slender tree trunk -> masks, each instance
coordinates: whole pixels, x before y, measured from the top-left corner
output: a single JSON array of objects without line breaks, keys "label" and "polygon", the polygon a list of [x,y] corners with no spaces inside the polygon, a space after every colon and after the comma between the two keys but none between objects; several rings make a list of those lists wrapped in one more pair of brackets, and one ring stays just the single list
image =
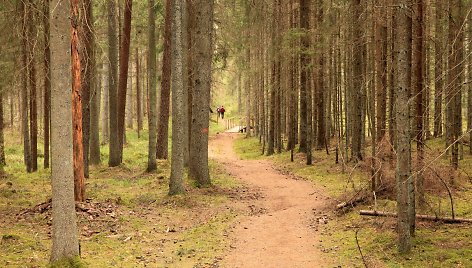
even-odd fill
[{"label": "slender tree trunk", "polygon": [[101,81],[103,93],[103,97],[102,98],[103,102],[102,107],[103,105],[102,112],[103,110],[102,121],[102,144],[106,144],[109,142],[110,134],[109,135],[110,131],[109,125],[110,121],[109,116],[109,87],[110,89],[109,82],[109,78],[110,72],[108,63],[104,63],[106,64],[103,64],[103,72],[101,75],[102,78]]},{"label": "slender tree trunk", "polygon": [[120,135],[118,124],[118,100],[117,83],[118,77],[117,72],[118,60],[117,27],[117,9],[115,0],[108,0],[108,42],[109,78],[109,89],[108,93],[109,101],[108,99],[109,113],[109,159],[108,166],[113,167],[117,166],[121,163],[120,150],[120,145],[123,136]]},{"label": "slender tree trunk", "polygon": [[363,116],[362,93],[364,89],[363,82],[363,44],[364,40],[363,35],[363,24],[361,20],[364,11],[360,0],[354,0],[354,22],[353,29],[355,49],[354,48],[353,75],[354,77],[352,107],[351,115],[352,119],[352,157],[355,162],[359,161],[363,159],[362,152],[362,141],[363,133],[362,120]]},{"label": "slender tree trunk", "polygon": [[83,18],[80,18],[82,24],[80,28],[81,48],[81,64],[82,68],[81,75],[81,90],[82,112],[83,151],[84,177],[89,178],[89,165],[91,121],[91,96],[95,89],[95,84],[94,80],[95,72],[95,64],[94,39],[93,24],[92,4],[91,0],[82,0],[81,6],[83,11]]},{"label": "slender tree trunk", "polygon": [[126,103],[126,128],[133,129],[134,125],[133,123],[134,119],[133,112],[134,109],[133,104],[133,76],[131,75],[132,71],[132,64],[131,64],[129,73],[128,82],[127,92]]},{"label": "slender tree trunk", "polygon": [[84,171],[83,138],[82,120],[81,77],[81,67],[79,45],[79,26],[77,22],[79,22],[79,0],[71,0],[71,18],[72,22],[71,35],[71,46],[72,78],[72,113],[73,135],[73,152],[74,174],[74,188],[75,200],[79,202],[85,201],[85,186]]},{"label": "slender tree trunk", "polygon": [[101,92],[100,79],[94,79],[94,89],[91,95],[91,99],[90,106],[91,104],[90,115],[90,165],[99,165],[101,161],[100,148],[100,139],[99,134],[100,124]]},{"label": "slender tree trunk", "polygon": [[50,3],[51,17],[51,37],[50,41],[51,51],[51,155],[52,168],[51,171],[52,193],[52,246],[51,261],[53,262],[67,258],[74,258],[79,256],[79,248],[76,217],[74,197],[74,181],[72,133],[72,129],[71,64],[70,20],[69,1],[52,0]]},{"label": "slender tree trunk", "polygon": [[[450,136],[448,144],[452,145],[451,156],[451,163],[454,170],[458,170],[459,160],[459,147],[462,124],[462,114],[461,110],[462,104],[462,90],[461,90],[463,78],[463,31],[462,26],[464,22],[462,14],[462,0],[454,0],[449,2],[449,27],[448,40],[449,44],[448,65],[449,69],[448,72],[448,104],[447,108],[449,117],[448,122],[448,131]],[[452,179],[455,176],[451,176]]]},{"label": "slender tree trunk", "polygon": [[[324,79],[325,57],[324,53],[318,53],[318,70],[316,78],[318,87],[316,91],[316,122],[317,126],[316,133],[317,133],[316,138],[316,150],[324,149],[326,145],[326,122],[325,118],[326,114],[325,91],[325,83]],[[318,0],[317,6],[318,6],[317,14],[318,30],[320,35],[319,40],[320,51],[325,51],[325,38],[322,32],[320,32],[324,30],[323,5],[323,0]]]},{"label": "slender tree trunk", "polygon": [[[377,112],[377,117],[376,121],[377,125],[377,129],[376,134],[378,144],[384,139],[386,131],[386,120],[387,98],[387,76],[388,72],[387,65],[387,55],[388,51],[387,42],[387,27],[385,24],[385,20],[386,16],[377,15],[376,28],[376,55],[375,53],[377,71],[376,72],[376,84],[377,104],[376,108]],[[382,13],[384,9],[380,9],[377,14]],[[378,4],[380,0],[376,0]]]},{"label": "slender tree trunk", "polygon": [[[424,50],[424,34],[423,30],[424,24],[423,10],[424,6],[423,0],[415,0],[414,12],[415,16],[413,36],[413,64],[412,87],[416,93],[416,114],[417,112],[416,123],[417,165],[416,187],[418,194],[418,203],[420,206],[424,206],[426,201],[425,199],[423,170],[424,166],[424,128],[423,124],[424,102],[424,91],[427,89],[424,86],[424,78],[425,73],[424,68],[426,62],[423,54]],[[414,224],[415,219],[410,219],[410,223]],[[414,226],[410,230],[414,230]]]},{"label": "slender tree trunk", "polygon": [[397,189],[397,229],[399,242],[398,249],[400,253],[405,253],[410,251],[411,247],[410,235],[411,235],[410,211],[411,205],[411,182],[412,178],[411,173],[411,144],[410,125],[404,122],[409,122],[409,111],[410,109],[409,100],[411,81],[411,23],[410,11],[412,4],[412,0],[397,0],[395,9],[394,22],[395,39],[394,40],[394,68],[396,112],[396,128],[397,150],[397,167],[396,171]]},{"label": "slender tree trunk", "polygon": [[[89,122],[84,118],[83,122],[89,128],[89,132],[84,129],[84,133],[88,133],[89,145],[84,144],[85,149],[90,150],[86,153],[84,152],[84,159],[89,158],[85,164],[86,169],[85,174],[88,178],[88,165],[98,165],[101,161],[100,151],[99,124],[100,120],[101,84],[99,80],[100,74],[97,74],[97,66],[95,56],[94,22],[93,13],[93,6],[91,0],[86,0],[85,5],[85,10],[87,25],[86,24],[88,37],[87,42],[88,66],[85,79],[88,83],[90,99],[89,104]],[[87,115],[85,112],[84,117]],[[103,77],[103,69],[102,72]]]},{"label": "slender tree trunk", "polygon": [[443,126],[442,117],[442,105],[444,81],[443,70],[443,53],[444,55],[443,41],[442,40],[444,31],[443,6],[444,0],[436,0],[436,14],[435,37],[435,91],[434,98],[435,96],[434,115],[434,130],[433,137],[440,137],[443,133],[442,124]]},{"label": "slender tree trunk", "polygon": [[23,18],[22,23],[22,74],[21,97],[21,112],[22,126],[23,144],[24,160],[26,167],[27,172],[32,172],[31,155],[30,132],[30,128],[28,122],[28,69],[28,39],[27,22],[29,18],[28,13],[27,1],[22,1],[21,10]]},{"label": "slender tree trunk", "polygon": [[306,0],[299,0],[300,10],[300,14],[299,18],[300,28],[304,31],[300,41],[301,42],[300,57],[300,109],[300,135],[299,140],[300,144],[299,149],[300,152],[307,152],[307,137],[308,133],[307,118],[307,106],[312,104],[306,99],[307,95],[310,90],[310,82],[309,78],[310,70],[309,50],[310,48],[309,33],[310,23],[309,25],[310,3]]},{"label": "slender tree trunk", "polygon": [[37,162],[38,155],[37,144],[38,133],[37,110],[37,100],[36,71],[35,48],[36,29],[35,25],[34,18],[36,14],[33,0],[28,0],[27,3],[28,24],[27,31],[27,51],[28,55],[27,62],[27,66],[29,86],[29,109],[30,139],[31,165],[31,172],[37,171],[38,167]]},{"label": "slender tree trunk", "polygon": [[136,97],[137,117],[137,126],[138,138],[140,138],[140,136],[142,129],[143,122],[142,105],[142,95],[140,81],[140,74],[141,76],[140,69],[139,52],[137,46],[136,49]]},{"label": "slender tree trunk", "polygon": [[[182,25],[186,1],[184,0],[173,0],[174,5],[172,15],[172,61],[172,119],[172,151],[171,172],[169,190],[169,195],[175,195],[184,192],[183,184],[184,174],[184,167],[185,133],[186,124],[183,111],[185,108],[184,104],[187,100],[183,91],[185,90],[183,83],[184,78],[183,65],[184,60],[182,46],[183,48],[183,44],[182,32],[185,30]],[[208,107],[205,109],[207,112]]]},{"label": "slender tree trunk", "polygon": [[[469,82],[467,87],[468,97],[468,104],[467,102],[468,110],[468,125],[467,129],[469,133],[469,145],[472,145],[472,91],[472,45],[469,41],[468,48],[468,55],[467,59],[468,73],[468,82]],[[468,28],[468,41],[472,40],[472,16],[469,15]],[[472,146],[469,146],[469,154],[472,154]]]},{"label": "slender tree trunk", "polygon": [[50,0],[44,0],[43,7],[43,16],[44,38],[44,71],[45,75],[44,82],[44,115],[43,119],[44,129],[44,167],[45,169],[49,168],[50,158],[50,114],[51,92],[51,80],[50,59],[51,55],[50,46],[50,40],[49,9],[49,4]]},{"label": "slender tree trunk", "polygon": [[147,171],[149,172],[153,171],[157,169],[156,156],[156,143],[157,139],[156,130],[157,126],[156,117],[157,92],[156,61],[156,49],[155,16],[156,16],[154,6],[156,1],[150,0],[148,2],[149,17],[148,15],[148,23],[149,27],[148,32],[148,46],[149,54],[148,52],[149,90],[148,94],[149,98],[149,102],[148,109],[149,109],[148,118],[149,135],[148,160]]},{"label": "slender tree trunk", "polygon": [[4,167],[6,164],[5,152],[4,137],[4,118],[3,95],[3,91],[1,87],[0,89],[0,172],[2,172],[4,171]]},{"label": "slender tree trunk", "polygon": [[132,0],[125,0],[124,22],[123,27],[123,35],[121,39],[120,54],[119,58],[120,62],[119,66],[120,68],[118,90],[118,128],[119,150],[119,162],[122,163],[123,153],[123,147],[124,137],[126,129],[125,124],[126,102],[127,90],[128,82],[127,84],[128,76],[129,62],[131,34],[131,22],[132,4]]},{"label": "slender tree trunk", "polygon": [[172,33],[172,17],[173,9],[172,0],[166,0],[164,30],[164,52],[162,64],[161,93],[160,101],[159,122],[157,133],[158,147],[156,153],[157,159],[168,159],[168,131],[170,99],[171,81],[171,74],[172,56],[171,58],[172,41],[171,37]]}]

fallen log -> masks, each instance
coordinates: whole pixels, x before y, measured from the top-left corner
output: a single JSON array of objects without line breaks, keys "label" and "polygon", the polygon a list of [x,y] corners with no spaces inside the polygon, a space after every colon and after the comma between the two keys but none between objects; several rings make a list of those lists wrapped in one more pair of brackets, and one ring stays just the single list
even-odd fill
[{"label": "fallen log", "polygon": [[337,204],[336,207],[337,210],[343,209],[347,207],[353,207],[357,204],[365,201],[368,197],[366,196],[359,196],[361,197],[354,198],[348,201]]},{"label": "fallen log", "polygon": [[[420,220],[431,221],[438,221],[446,223],[472,223],[472,219],[464,218],[449,218],[426,215],[416,214],[416,218]],[[397,213],[368,210],[360,210],[360,215],[367,216],[392,217],[397,217]]]}]

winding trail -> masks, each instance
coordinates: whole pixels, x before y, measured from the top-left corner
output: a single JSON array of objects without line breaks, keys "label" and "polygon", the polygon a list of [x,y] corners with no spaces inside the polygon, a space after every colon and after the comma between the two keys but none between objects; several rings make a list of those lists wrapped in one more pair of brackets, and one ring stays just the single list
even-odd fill
[{"label": "winding trail", "polygon": [[320,235],[313,227],[314,220],[316,222],[314,211],[322,211],[326,209],[326,197],[309,182],[292,178],[274,169],[269,161],[263,160],[240,160],[233,149],[233,143],[238,134],[228,133],[221,133],[210,141],[210,157],[222,163],[231,175],[241,180],[251,191],[260,192],[263,196],[250,205],[251,211],[259,212],[243,217],[230,233],[231,243],[231,249],[224,257],[220,264],[223,267],[333,267],[332,263],[324,256],[320,249]]}]

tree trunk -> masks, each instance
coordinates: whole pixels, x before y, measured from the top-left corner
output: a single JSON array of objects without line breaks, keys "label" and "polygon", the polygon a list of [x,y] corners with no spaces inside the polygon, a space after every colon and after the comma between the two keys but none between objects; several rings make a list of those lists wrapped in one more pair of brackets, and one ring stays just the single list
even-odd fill
[{"label": "tree trunk", "polygon": [[[174,5],[172,15],[172,60],[172,109],[172,148],[171,171],[169,190],[169,195],[176,195],[184,192],[183,184],[184,174],[184,167],[185,133],[186,124],[183,111],[185,108],[184,102],[187,101],[184,94],[184,88],[183,81],[185,78],[183,70],[183,63],[184,59],[182,50],[183,44],[182,32],[185,30],[182,25],[185,8],[185,0],[173,0]],[[205,108],[206,112],[208,107]]]},{"label": "tree trunk", "polygon": [[29,63],[28,58],[28,36],[27,25],[29,17],[28,13],[28,9],[26,1],[22,1],[21,7],[22,17],[23,15],[22,24],[22,62],[21,97],[21,111],[23,143],[24,160],[26,167],[27,172],[32,172],[31,155],[30,132],[28,121],[28,67]]},{"label": "tree trunk", "polygon": [[443,70],[443,56],[444,52],[443,41],[442,41],[444,32],[443,28],[444,23],[443,0],[436,0],[436,14],[435,37],[435,91],[434,95],[435,99],[434,112],[434,128],[433,137],[440,137],[443,133],[442,124],[443,126],[442,117],[442,105],[444,81]]},{"label": "tree trunk", "polygon": [[95,56],[95,48],[94,29],[93,6],[91,0],[86,0],[85,5],[86,10],[87,32],[88,36],[87,43],[88,47],[87,49],[88,53],[89,69],[86,73],[88,83],[90,99],[89,103],[90,107],[89,122],[83,121],[89,127],[89,131],[85,131],[89,136],[89,146],[84,145],[89,151],[89,153],[84,153],[84,159],[88,154],[89,159],[85,165],[86,169],[85,175],[88,177],[88,164],[97,165],[101,163],[99,130],[101,94],[101,82],[99,77],[103,75],[103,70],[101,70],[102,74],[97,74],[97,66]]},{"label": "tree trunk", "polygon": [[138,138],[140,138],[140,135],[142,130],[143,124],[142,103],[142,95],[140,81],[140,74],[141,76],[140,69],[140,65],[138,48],[136,46],[136,97],[137,117],[137,128]]},{"label": "tree trunk", "polygon": [[118,118],[118,102],[117,83],[118,79],[117,70],[118,63],[117,24],[117,9],[115,0],[108,0],[108,45],[109,75],[108,79],[109,89],[108,93],[109,101],[108,99],[109,113],[109,159],[108,166],[113,167],[117,166],[121,163],[120,144],[123,137],[119,135]]},{"label": "tree trunk", "polygon": [[82,100],[81,96],[82,92],[81,83],[81,67],[79,45],[79,26],[77,22],[79,22],[79,0],[71,0],[71,21],[72,19],[71,38],[72,86],[72,113],[73,135],[73,153],[74,175],[74,189],[75,201],[81,202],[85,201],[85,190],[84,167],[83,140],[82,117]]},{"label": "tree trunk", "polygon": [[61,260],[65,258],[74,258],[79,256],[79,248],[74,198],[74,184],[72,131],[71,63],[70,18],[69,1],[52,0],[50,3],[51,17],[51,37],[50,41],[51,51],[51,145],[51,153],[52,167],[51,171],[52,191],[52,246],[51,261],[53,262]]},{"label": "tree trunk", "polygon": [[[100,148],[100,139],[99,135],[100,123],[101,86],[101,79],[94,79],[94,89],[91,95],[91,99],[90,106],[91,104],[90,115],[90,165],[99,165],[101,161]],[[96,74],[100,77],[102,75]]]},{"label": "tree trunk", "polygon": [[110,74],[109,65],[108,63],[105,63],[101,66],[103,66],[103,71],[101,75],[101,88],[103,91],[103,96],[102,98],[103,102],[102,107],[103,105],[102,112],[103,110],[102,119],[102,144],[106,144],[109,142],[110,134],[109,136],[110,130],[109,125],[110,121],[109,116],[109,78]]},{"label": "tree trunk", "polygon": [[126,102],[127,90],[128,82],[127,84],[128,76],[129,62],[131,34],[131,22],[132,4],[132,0],[125,0],[124,22],[123,27],[123,35],[121,39],[122,42],[120,48],[119,64],[120,70],[119,76],[118,93],[118,129],[119,151],[119,162],[122,163],[123,153],[123,147],[124,137],[126,129],[125,124]]},{"label": "tree trunk", "polygon": [[307,118],[307,106],[312,104],[307,99],[307,95],[310,90],[310,78],[309,80],[310,68],[309,50],[310,48],[309,31],[310,27],[309,20],[310,8],[310,4],[308,0],[299,0],[300,8],[299,26],[303,30],[303,34],[301,35],[300,64],[300,109],[299,107],[300,115],[300,124],[299,151],[307,153],[307,137],[308,133]]},{"label": "tree trunk", "polygon": [[4,137],[4,118],[3,95],[3,91],[0,91],[0,172],[2,172],[3,174],[4,168],[4,167],[6,164],[5,152]]},{"label": "tree trunk", "polygon": [[28,57],[27,61],[28,65],[27,66],[29,86],[29,116],[30,132],[31,172],[37,171],[37,161],[38,155],[37,140],[38,136],[37,107],[36,64],[35,55],[35,40],[37,32],[35,25],[34,18],[36,14],[34,5],[33,0],[28,0],[27,3],[28,24],[27,33],[27,49]]},{"label": "tree trunk", "polygon": [[81,63],[82,67],[81,76],[81,90],[82,112],[83,151],[84,177],[89,178],[89,159],[91,119],[91,94],[93,94],[95,90],[95,84],[94,80],[95,74],[95,67],[94,36],[93,27],[92,0],[82,0],[83,18],[80,19],[82,24],[80,29],[81,33],[80,39],[81,45]]},{"label": "tree trunk", "polygon": [[148,110],[149,108],[148,119],[149,134],[148,153],[148,160],[147,171],[149,172],[153,171],[157,169],[156,156],[156,143],[157,139],[156,130],[157,126],[156,117],[157,88],[156,86],[157,82],[156,71],[156,50],[155,15],[156,17],[154,6],[156,1],[152,0],[149,0],[148,3],[149,14],[148,19],[148,23],[149,27],[148,32],[148,58],[149,92],[148,90],[149,101]]},{"label": "tree trunk", "polygon": [[133,103],[133,87],[132,64],[131,64],[129,73],[127,90],[126,105],[126,128],[133,129],[134,118],[133,113],[134,108]]},{"label": "tree trunk", "polygon": [[[327,136],[326,135],[326,120],[325,116],[326,112],[325,93],[325,83],[324,79],[325,57],[326,54],[322,53],[318,53],[318,71],[316,76],[317,82],[318,87],[316,91],[316,122],[317,126],[316,133],[316,149],[319,150],[324,149],[326,145]],[[318,5],[317,16],[318,27],[319,37],[319,44],[321,52],[325,51],[325,38],[322,32],[324,30],[323,5],[323,0],[318,0],[317,7]],[[328,105],[329,108],[329,102]]]},{"label": "tree trunk", "polygon": [[362,125],[363,107],[362,103],[363,81],[363,44],[364,40],[363,35],[363,23],[361,20],[364,11],[360,0],[354,0],[354,20],[353,31],[354,45],[353,78],[353,88],[351,117],[352,119],[352,159],[356,162],[363,159],[361,147],[362,147],[363,128]]},{"label": "tree trunk", "polygon": [[411,247],[410,237],[412,230],[410,230],[411,225],[409,215],[412,215],[410,210],[412,205],[410,196],[411,192],[411,147],[410,143],[411,137],[409,124],[404,123],[409,121],[409,113],[410,107],[409,102],[409,98],[411,82],[411,21],[411,12],[409,11],[412,6],[412,0],[396,0],[398,5],[395,9],[394,22],[395,39],[394,40],[394,67],[396,114],[397,162],[396,172],[397,190],[397,213],[398,217],[397,221],[398,243],[398,249],[400,253],[405,253],[410,251]]},{"label": "tree trunk", "polygon": [[[43,119],[44,137],[44,167],[45,169],[49,168],[50,158],[50,116],[51,88],[51,84],[50,77],[51,79],[50,60],[51,55],[50,46],[50,41],[49,10],[49,4],[50,0],[44,0],[43,7],[43,16],[44,38],[44,71],[45,75],[44,82],[44,115]],[[11,112],[13,115],[13,108]],[[13,117],[12,120],[13,123]]]},{"label": "tree trunk", "polygon": [[171,58],[172,41],[171,37],[172,33],[172,17],[173,9],[172,0],[166,0],[165,14],[164,39],[164,52],[162,64],[161,93],[160,101],[159,124],[157,131],[157,140],[159,141],[157,151],[157,159],[168,159],[168,131],[170,99],[171,81],[171,74],[172,56]]},{"label": "tree trunk", "polygon": [[463,65],[463,31],[462,26],[464,22],[462,15],[462,0],[454,0],[449,2],[449,25],[448,40],[449,44],[448,65],[448,91],[447,98],[448,102],[447,106],[448,116],[447,132],[449,133],[449,140],[447,144],[451,146],[451,163],[454,170],[458,170],[459,160],[459,147],[462,124],[462,115],[461,111],[462,97]]},{"label": "tree trunk", "polygon": [[193,35],[195,54],[195,58],[193,71],[193,81],[195,81],[193,91],[192,114],[191,128],[192,138],[190,146],[189,177],[197,181],[198,187],[211,185],[208,164],[208,141],[209,119],[210,95],[211,90],[213,42],[213,1],[201,0],[196,0],[193,6],[196,16],[195,34]]},{"label": "tree trunk", "polygon": [[[423,53],[424,49],[424,34],[423,29],[424,25],[423,8],[424,7],[423,0],[415,0],[414,10],[414,14],[416,14],[414,22],[413,39],[413,59],[412,88],[416,95],[416,126],[417,160],[417,166],[416,187],[418,194],[418,203],[420,206],[424,206],[426,201],[425,199],[423,170],[424,166],[424,128],[423,124],[424,102],[423,92],[427,89],[424,86],[424,76],[425,74],[424,67],[426,63]],[[414,219],[410,219],[410,223],[414,223]]]}]

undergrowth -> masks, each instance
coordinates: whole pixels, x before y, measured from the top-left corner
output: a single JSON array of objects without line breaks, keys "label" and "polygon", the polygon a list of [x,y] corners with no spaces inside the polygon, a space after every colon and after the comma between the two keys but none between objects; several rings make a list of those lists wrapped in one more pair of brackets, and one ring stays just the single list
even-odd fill
[{"label": "undergrowth", "polygon": [[[108,146],[101,146],[102,164],[90,168],[90,178],[86,180],[87,211],[78,213],[78,226],[80,234],[81,260],[85,267],[187,267],[212,265],[228,246],[222,234],[233,222],[238,212],[227,208],[232,192],[224,189],[232,189],[240,185],[215,162],[210,163],[212,181],[214,186],[208,189],[195,189],[191,181],[185,181],[187,191],[185,195],[171,197],[167,196],[170,171],[169,161],[159,161],[157,173],[145,173],[147,158],[147,132],[143,131],[140,139],[133,130],[128,130],[122,166],[110,169],[106,165],[108,158]],[[26,173],[23,163],[21,139],[18,134],[8,132],[6,136],[7,177],[0,178],[0,250],[0,267],[48,267],[51,245],[51,222],[50,211],[36,212],[34,206],[45,203],[51,197],[50,176],[49,169],[42,169],[42,145],[39,145],[39,171],[34,173]]]}]

